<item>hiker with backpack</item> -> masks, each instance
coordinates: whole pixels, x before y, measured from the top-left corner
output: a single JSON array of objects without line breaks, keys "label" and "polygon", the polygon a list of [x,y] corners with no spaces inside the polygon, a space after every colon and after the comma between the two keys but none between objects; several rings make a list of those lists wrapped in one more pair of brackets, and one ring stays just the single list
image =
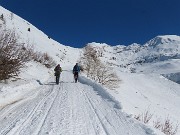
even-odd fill
[{"label": "hiker with backpack", "polygon": [[61,72],[62,72],[62,69],[59,63],[55,68],[54,70],[55,72],[56,80],[56,84],[59,84],[59,80]]},{"label": "hiker with backpack", "polygon": [[78,75],[80,71],[80,67],[77,62],[76,64],[73,68],[73,72],[75,81],[75,83],[77,83],[78,77]]}]

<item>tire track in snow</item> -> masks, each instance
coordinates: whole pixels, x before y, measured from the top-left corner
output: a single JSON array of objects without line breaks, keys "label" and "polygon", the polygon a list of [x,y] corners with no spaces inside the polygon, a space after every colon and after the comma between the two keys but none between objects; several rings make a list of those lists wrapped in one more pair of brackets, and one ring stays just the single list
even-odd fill
[{"label": "tire track in snow", "polygon": [[41,104],[53,91],[53,87],[49,90],[44,92],[43,89],[44,87],[37,92],[39,92],[34,98],[30,97],[30,98],[25,100],[20,103],[19,103],[16,105],[10,105],[13,107],[4,112],[3,116],[5,116],[6,117],[2,117],[0,116],[0,123],[2,120],[2,123],[0,127],[0,133],[1,135],[12,134],[12,133],[17,131],[27,120],[35,111]]},{"label": "tire track in snow", "polygon": [[[125,135],[132,135],[136,134],[141,135],[150,134],[154,134],[150,130],[142,126],[141,126],[134,121],[125,114],[115,107],[115,104],[112,99],[104,98],[104,97],[101,92],[100,94],[98,91],[94,90],[94,88],[87,85],[85,85],[79,84],[78,86],[77,84],[78,90],[83,92],[89,103],[92,108],[92,109],[98,118],[106,134],[115,135],[121,134]],[[149,133],[146,133],[147,132]]]},{"label": "tire track in snow", "polygon": [[58,90],[55,88],[54,87],[52,93],[47,96],[45,100],[44,99],[32,114],[23,126],[23,128],[21,128],[21,130],[17,133],[15,133],[19,135],[23,134],[21,135],[26,135],[26,134],[28,135],[35,134],[35,135],[39,133],[44,123],[44,122],[48,115],[50,110],[51,110],[52,107],[57,96]]},{"label": "tire track in snow", "polygon": [[[67,74],[64,78],[65,80],[67,79],[68,81],[64,81],[61,86],[62,86],[60,90],[59,95],[55,101],[55,103],[49,113],[40,132],[38,133],[41,135],[48,134],[69,135],[106,135],[101,125],[100,123],[99,125],[99,121],[96,117],[96,123],[95,121],[91,121],[91,119],[88,114],[92,109],[87,103],[87,101],[81,90],[79,91],[76,86],[78,84],[73,83],[69,83],[69,77]],[[90,113],[93,115],[90,115],[94,117],[94,113]]]},{"label": "tire track in snow", "polygon": [[54,104],[56,99],[57,99],[57,96],[59,96],[59,90],[57,90],[57,93],[53,101],[53,102],[47,112],[45,116],[41,125],[41,127],[38,132],[38,134],[39,134],[42,128],[45,123],[45,121],[50,113],[49,113]]},{"label": "tire track in snow", "polygon": [[[100,118],[97,112],[96,111],[96,110],[93,105],[92,103],[86,94],[83,89],[80,89],[76,86],[77,89],[82,92],[85,98],[85,99],[90,107],[95,116],[95,120],[96,118],[100,124],[101,125],[97,125],[102,128],[104,132],[100,134],[103,135],[101,134],[106,135],[110,135],[106,129],[103,123],[102,123]],[[100,133],[95,129],[98,127],[93,125],[96,133],[97,135]]]},{"label": "tire track in snow", "polygon": [[47,118],[40,133],[40,135],[49,134],[68,135],[90,135],[85,131],[86,129],[87,128],[83,128],[82,117],[85,115],[79,109],[76,105],[80,98],[74,90],[74,84],[73,87],[71,83],[62,83],[59,95],[56,100],[54,105],[50,111],[50,114]]},{"label": "tire track in snow", "polygon": [[64,90],[63,89],[63,83],[60,83],[60,86],[56,96],[51,107],[48,112],[48,114],[47,114],[45,119],[44,120],[42,125],[38,133],[38,135],[41,134],[48,134],[52,132],[50,131],[52,131],[54,127],[53,126],[55,122],[54,120],[53,122],[51,118],[55,116],[51,114],[54,114],[52,113],[56,113],[54,112],[58,109],[57,106],[59,104],[55,103],[60,100],[57,99],[60,97],[60,91]]},{"label": "tire track in snow", "polygon": [[[71,125],[72,129],[70,130],[72,130],[70,135],[72,134],[73,135],[107,135],[106,131],[105,133],[103,127],[100,122],[98,118],[96,116],[94,112],[94,109],[92,109],[92,105],[91,107],[87,99],[82,91],[82,89],[79,89],[78,85],[83,85],[79,83],[68,83],[70,84],[66,85],[66,88],[72,92],[71,95],[72,96],[71,101],[75,103],[70,105],[72,105],[72,112],[71,117],[72,121]],[[69,80],[70,80],[70,76],[71,75],[66,75],[66,79]],[[69,78],[67,77],[69,76]]]}]

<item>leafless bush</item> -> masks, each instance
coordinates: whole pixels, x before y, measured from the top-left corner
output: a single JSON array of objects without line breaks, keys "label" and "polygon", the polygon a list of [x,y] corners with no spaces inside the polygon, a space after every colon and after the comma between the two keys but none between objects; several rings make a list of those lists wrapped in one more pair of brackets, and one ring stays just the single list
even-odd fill
[{"label": "leafless bush", "polygon": [[168,135],[175,135],[176,134],[178,130],[178,126],[180,125],[176,124],[176,126],[169,118],[168,116],[164,121],[165,122],[161,122],[160,120],[155,121],[154,123],[154,127],[160,130],[165,134]]},{"label": "leafless bush", "polygon": [[48,53],[43,53],[43,60],[44,58],[43,64],[48,68],[54,67],[56,64],[57,63],[53,60],[54,59],[47,54]]},{"label": "leafless bush", "polygon": [[0,35],[0,80],[5,80],[10,78],[13,77],[17,76],[20,70],[24,65],[25,62],[29,61],[31,57],[32,49],[27,47],[25,47],[23,43],[19,43],[17,39],[19,39],[18,38],[14,31],[8,30],[4,30],[6,29],[1,28]]},{"label": "leafless bush", "polygon": [[[3,24],[6,24],[6,21],[4,16],[3,13],[0,17],[0,21],[1,20]],[[2,28],[2,23],[1,26]]]},{"label": "leafless bush", "polygon": [[96,50],[95,52],[94,48],[89,45],[85,47],[84,46],[82,57],[80,59],[80,64],[83,65],[84,71],[86,71],[88,77],[89,77],[93,78],[94,74],[93,76],[94,73],[95,65],[97,63],[99,63],[99,59],[97,57]]},{"label": "leafless bush", "polygon": [[144,110],[146,111],[141,114],[137,115],[136,114],[134,118],[137,119],[137,120],[142,122],[146,124],[149,123],[149,122],[152,118],[153,114],[151,114],[149,110]]},{"label": "leafless bush", "polygon": [[116,74],[113,71],[107,64],[105,65],[102,63],[98,56],[99,55],[95,49],[92,46],[88,45],[84,48],[83,53],[83,54],[80,60],[81,67],[82,65],[83,67],[83,72],[84,70],[87,74],[87,76],[96,81],[107,87],[112,89],[113,88],[118,87],[119,81],[120,81]]},{"label": "leafless bush", "polygon": [[139,114],[137,115],[135,115],[134,118],[139,121],[141,121],[141,116],[143,115]]},{"label": "leafless bush", "polygon": [[145,124],[148,123],[149,123],[149,122],[152,118],[153,114],[151,114],[148,110],[144,112],[142,116],[142,120]]},{"label": "leafless bush", "polygon": [[160,129],[162,125],[160,119],[157,119],[157,120],[153,122],[153,126],[157,129]]},{"label": "leafless bush", "polygon": [[[176,124],[176,126],[174,123],[170,121],[169,117],[167,117],[164,122],[160,122],[162,121],[159,119],[158,119],[155,121],[153,123],[154,128],[161,130],[164,134],[169,135],[174,135],[176,134],[178,130],[178,126],[180,125]],[[144,113],[136,115],[133,117],[139,121],[143,122],[143,123],[147,124],[149,123],[153,116],[153,114],[151,114],[149,110],[146,110]]]},{"label": "leafless bush", "polygon": [[97,81],[103,85],[105,85],[107,87],[112,89],[113,88],[119,87],[118,86],[120,81],[118,77],[115,73],[112,68],[108,67],[108,65],[99,64],[101,65],[97,66],[96,72],[98,73],[96,73],[97,77]]},{"label": "leafless bush", "polygon": [[48,68],[54,67],[56,64],[57,63],[53,60],[54,59],[47,54],[48,53],[34,52],[32,56],[33,60],[40,63],[44,65]]},{"label": "leafless bush", "polygon": [[46,53],[35,53],[33,47],[29,45],[25,45],[24,43],[20,43],[18,40],[18,36],[16,35],[15,31],[5,29],[7,28],[5,27],[0,27],[0,80],[6,80],[10,78],[18,76],[19,73],[21,68],[25,66],[25,63],[31,60],[33,60],[37,61],[41,63],[47,67],[50,68],[56,65],[55,61]]}]

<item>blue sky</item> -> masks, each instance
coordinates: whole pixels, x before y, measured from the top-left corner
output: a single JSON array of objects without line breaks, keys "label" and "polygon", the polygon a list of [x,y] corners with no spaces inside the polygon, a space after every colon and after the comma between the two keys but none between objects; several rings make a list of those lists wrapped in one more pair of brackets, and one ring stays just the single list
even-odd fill
[{"label": "blue sky", "polygon": [[31,23],[41,30],[49,36],[62,44],[71,46],[76,47],[82,47],[86,44],[91,42],[95,42],[106,43],[112,45],[120,45],[118,44],[128,45],[135,42],[142,44],[158,35],[167,35],[171,34],[176,35],[180,35],[180,0],[0,0],[0,4],[5,8],[13,12]]}]

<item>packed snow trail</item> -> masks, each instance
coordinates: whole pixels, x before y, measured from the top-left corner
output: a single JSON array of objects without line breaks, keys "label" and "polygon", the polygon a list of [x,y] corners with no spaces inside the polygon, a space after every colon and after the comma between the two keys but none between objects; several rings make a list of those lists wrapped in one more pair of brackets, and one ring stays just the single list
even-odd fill
[{"label": "packed snow trail", "polygon": [[133,121],[132,119],[127,117],[116,105],[114,101],[108,97],[99,93],[93,87],[83,84],[79,83],[74,83],[72,73],[68,72],[63,72],[61,76],[61,81],[59,85],[55,85],[54,78],[51,78],[50,81],[43,85],[33,93],[26,98],[22,100],[10,105],[3,108],[0,112],[0,135],[43,135],[47,134],[54,135],[140,135],[153,134],[150,130]]}]

